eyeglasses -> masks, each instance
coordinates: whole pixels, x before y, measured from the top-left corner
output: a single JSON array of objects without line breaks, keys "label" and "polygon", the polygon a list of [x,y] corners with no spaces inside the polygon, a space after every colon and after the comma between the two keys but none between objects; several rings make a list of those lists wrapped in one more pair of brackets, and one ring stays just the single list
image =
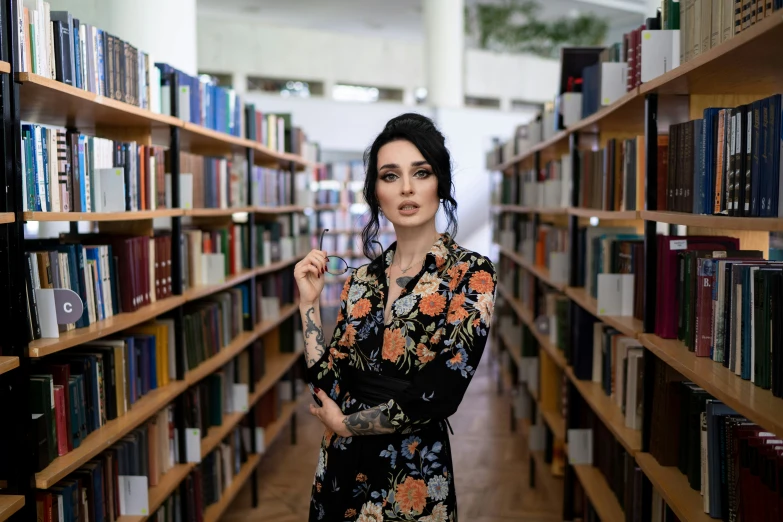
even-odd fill
[{"label": "eyeglasses", "polygon": [[[349,266],[346,260],[339,256],[334,255],[326,257],[327,264],[326,268],[326,272],[332,275],[342,275],[351,270],[357,270],[358,268]],[[319,250],[323,251],[323,242],[324,234],[330,230],[328,229],[322,229],[319,245]],[[383,246],[376,240],[371,241],[381,247],[381,252],[383,252]]]}]

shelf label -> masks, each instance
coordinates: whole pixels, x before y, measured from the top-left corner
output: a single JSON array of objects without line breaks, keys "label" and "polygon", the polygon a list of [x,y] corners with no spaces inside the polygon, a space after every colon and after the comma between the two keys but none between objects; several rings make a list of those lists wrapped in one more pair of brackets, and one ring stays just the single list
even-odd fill
[{"label": "shelf label", "polygon": [[685,239],[681,239],[677,240],[670,240],[670,249],[673,250],[683,250],[687,249],[687,240]]},{"label": "shelf label", "polygon": [[148,516],[149,512],[148,491],[149,493],[148,480],[146,476],[124,476],[120,475],[118,478],[118,484],[120,492],[120,516]]},{"label": "shelf label", "polygon": [[249,408],[249,388],[247,384],[233,384],[233,408],[234,412],[247,413]]},{"label": "shelf label", "polygon": [[201,440],[200,429],[196,428],[186,428],[186,458],[187,462],[197,463],[201,462]]}]

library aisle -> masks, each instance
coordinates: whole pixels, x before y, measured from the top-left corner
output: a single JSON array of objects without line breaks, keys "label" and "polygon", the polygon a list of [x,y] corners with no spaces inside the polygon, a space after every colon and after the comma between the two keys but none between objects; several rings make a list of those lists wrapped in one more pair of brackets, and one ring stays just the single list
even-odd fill
[{"label": "library aisle", "polygon": [[[518,431],[512,432],[509,423],[509,393],[499,394],[495,374],[498,364],[489,345],[458,411],[450,420],[455,433],[451,438],[454,458],[460,520],[474,522],[546,522],[559,520],[557,511],[561,507],[549,498],[544,487],[531,490],[528,486],[529,465],[526,437]],[[301,402],[297,414],[297,445],[290,444],[290,427],[281,433],[259,466],[259,501],[257,509],[251,508],[251,491],[249,485],[244,488],[224,517],[225,522],[299,522],[307,520],[310,491],[322,429],[320,423],[307,412],[309,402]]]}]

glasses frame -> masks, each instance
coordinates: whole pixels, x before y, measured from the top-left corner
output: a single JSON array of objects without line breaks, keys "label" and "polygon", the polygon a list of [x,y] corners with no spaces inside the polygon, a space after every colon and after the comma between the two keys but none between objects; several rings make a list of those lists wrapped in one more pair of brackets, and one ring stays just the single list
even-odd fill
[{"label": "glasses frame", "polygon": [[[351,270],[358,270],[358,268],[350,266],[346,260],[339,256],[335,255],[330,255],[326,257],[327,261],[327,268],[326,272],[332,275],[338,276],[343,275],[347,273]],[[331,272],[328,267],[328,262],[329,258],[335,258],[341,260],[345,264],[346,268],[344,271],[339,273]],[[323,251],[323,240],[325,233],[331,229],[326,228],[321,231],[319,246],[319,250]],[[381,248],[381,252],[383,252],[383,247],[381,243],[376,240],[373,240],[372,243],[377,244]]]}]

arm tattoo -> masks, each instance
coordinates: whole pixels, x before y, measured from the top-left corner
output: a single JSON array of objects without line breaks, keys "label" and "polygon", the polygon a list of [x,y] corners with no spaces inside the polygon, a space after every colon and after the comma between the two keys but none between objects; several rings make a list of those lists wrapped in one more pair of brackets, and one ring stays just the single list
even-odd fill
[{"label": "arm tattoo", "polygon": [[385,413],[382,412],[380,408],[375,407],[370,409],[360,411],[356,413],[346,416],[343,422],[351,433],[356,436],[363,435],[388,434],[393,433],[395,430],[389,421]]},{"label": "arm tattoo", "polygon": [[[310,307],[305,313],[306,318],[304,335],[306,344],[307,366],[311,367],[322,357],[325,352],[324,339],[323,331],[320,325],[316,324],[311,316],[315,311],[313,307]],[[307,346],[308,337],[313,333],[315,333],[315,346]]]}]

